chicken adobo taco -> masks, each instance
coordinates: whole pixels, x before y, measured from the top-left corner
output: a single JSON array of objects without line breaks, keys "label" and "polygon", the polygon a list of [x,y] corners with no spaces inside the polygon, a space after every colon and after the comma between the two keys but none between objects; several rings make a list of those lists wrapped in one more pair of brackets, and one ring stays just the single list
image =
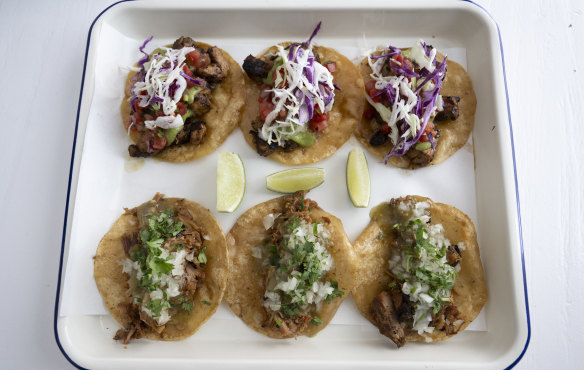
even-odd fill
[{"label": "chicken adobo taco", "polygon": [[479,314],[488,297],[474,225],[467,215],[454,207],[440,203],[418,196],[408,196],[404,198],[393,199],[388,203],[383,203],[371,211],[371,222],[357,239],[354,247],[360,262],[358,269],[360,281],[352,293],[357,306],[362,315],[379,328],[380,333],[388,337],[399,347],[409,342],[432,342],[446,339],[465,329]]},{"label": "chicken adobo taco", "polygon": [[313,163],[330,156],[348,140],[360,120],[365,102],[362,94],[363,81],[357,68],[351,61],[331,48],[312,45],[312,40],[320,28],[320,22],[311,37],[304,43],[282,43],[271,47],[257,57],[249,55],[243,63],[243,68],[246,73],[247,103],[240,126],[246,140],[260,155],[269,157],[281,163],[293,165]]},{"label": "chicken adobo taco", "polygon": [[145,157],[152,156],[169,162],[185,162],[205,156],[215,150],[239,124],[245,100],[245,84],[241,68],[227,52],[217,47],[195,41],[189,37],[179,37],[171,47],[161,47],[148,54],[144,50],[151,37],[139,49],[145,55],[138,63],[139,72],[131,72],[127,78],[125,96],[122,106],[122,116],[125,127],[134,143],[127,148],[131,157]]},{"label": "chicken adobo taco", "polygon": [[412,48],[402,49],[390,46],[386,49],[376,51],[364,59],[358,67],[365,82],[366,99],[368,103],[355,135],[369,151],[393,166],[412,169],[441,163],[466,144],[473,127],[476,104],[476,98],[469,75],[459,63],[448,60],[431,46],[420,40]]},{"label": "chicken adobo taco", "polygon": [[305,192],[298,192],[291,195],[276,198],[252,207],[240,217],[226,237],[230,259],[230,273],[225,299],[232,311],[254,330],[272,338],[289,338],[303,335],[314,336],[329,323],[342,301],[353,288],[355,278],[354,255],[340,220],[324,211],[313,201],[304,197]]},{"label": "chicken adobo taco", "polygon": [[228,261],[225,239],[221,228],[211,213],[199,204],[185,199],[166,198],[158,193],[153,199],[135,208],[127,209],[99,243],[94,262],[94,275],[98,289],[109,312],[122,327],[113,338],[127,344],[131,339],[144,338],[159,340],[178,340],[190,336],[213,315],[220,303],[226,286]]}]

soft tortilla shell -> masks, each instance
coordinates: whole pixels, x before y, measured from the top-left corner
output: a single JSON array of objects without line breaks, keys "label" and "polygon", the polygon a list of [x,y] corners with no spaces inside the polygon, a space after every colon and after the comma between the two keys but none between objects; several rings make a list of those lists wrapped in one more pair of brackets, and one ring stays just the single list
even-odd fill
[{"label": "soft tortilla shell", "polygon": [[[235,314],[241,318],[245,324],[254,330],[267,336],[278,339],[285,338],[278,328],[265,328],[261,325],[268,317],[263,305],[264,287],[264,277],[260,264],[252,255],[252,248],[261,244],[266,238],[268,234],[263,225],[263,218],[268,214],[281,211],[285,202],[285,196],[256,205],[244,213],[237,221],[226,237],[230,261],[230,275],[225,295],[225,300]],[[354,256],[351,245],[344,231],[341,221],[337,218],[324,211],[319,207],[311,208],[311,216],[314,222],[321,221],[326,217],[330,219],[329,229],[332,240],[332,246],[328,250],[334,261],[333,269],[328,272],[325,278],[337,281],[340,289],[344,292],[343,297],[333,299],[331,303],[323,302],[321,311],[315,314],[324,322],[317,326],[310,324],[302,334],[311,337],[326,327],[333,317],[343,299],[347,297],[354,286],[355,278]]]},{"label": "soft tortilla shell", "polygon": [[[225,239],[221,228],[209,210],[194,202],[185,200],[185,204],[194,217],[195,222],[205,229],[210,239],[204,241],[208,261],[205,267],[205,278],[195,291],[194,302],[190,315],[182,312],[172,317],[161,335],[151,330],[145,333],[146,338],[157,340],[179,340],[190,336],[194,333],[214,314],[222,299],[227,281],[227,272],[228,260]],[[126,257],[121,239],[124,234],[139,231],[138,218],[125,212],[114,224],[100,242],[94,260],[94,275],[98,289],[109,312],[119,324],[125,327],[129,320],[120,308],[120,304],[129,303],[127,276],[122,271],[121,263]],[[174,204],[179,198],[165,198],[169,204]],[[209,301],[211,305],[205,305],[202,301]]]},{"label": "soft tortilla shell", "polygon": [[[365,102],[363,94],[364,84],[359,72],[355,65],[343,55],[330,48],[319,46],[313,47],[318,53],[322,62],[331,61],[336,62],[336,70],[333,74],[335,83],[339,86],[341,90],[335,90],[335,102],[329,116],[328,127],[317,138],[315,144],[309,147],[299,147],[289,152],[277,151],[267,156],[281,163],[289,165],[295,165],[315,163],[333,154],[349,139],[361,118]],[[247,94],[246,106],[240,126],[246,141],[255,150],[253,136],[249,133],[252,128],[252,122],[258,116],[259,106],[258,98],[262,88],[245,75]],[[278,51],[276,47],[272,46],[258,57]],[[292,43],[287,42],[279,44],[285,47]]]},{"label": "soft tortilla shell", "polygon": [[[221,83],[217,84],[211,95],[211,110],[201,118],[206,124],[207,132],[203,143],[197,145],[189,143],[167,147],[154,157],[169,162],[184,162],[194,160],[209,154],[222,144],[239,123],[242,112],[246,94],[242,68],[225,50],[220,49],[230,66],[229,73]],[[128,99],[130,95],[131,79],[137,72],[131,72],[126,81],[125,98],[122,103],[121,110],[123,122],[131,115],[131,108]],[[139,136],[138,132],[130,131],[130,137],[136,143]],[[196,42],[196,47],[207,49],[212,46],[201,42]]]},{"label": "soft tortilla shell", "polygon": [[[462,251],[461,269],[458,274],[453,290],[453,301],[460,312],[461,318],[465,321],[460,330],[466,328],[479,314],[487,299],[488,294],[474,225],[468,216],[454,207],[440,203],[435,203],[427,198],[415,196],[418,201],[426,200],[430,205],[431,219],[433,224],[442,224],[445,230],[445,237],[453,243],[464,242],[466,249]],[[360,262],[358,267],[359,285],[352,292],[354,300],[361,314],[375,325],[370,311],[371,303],[376,296],[387,287],[389,280],[387,262],[390,254],[391,230],[392,226],[386,217],[381,216],[374,217],[355,242],[354,247]],[[426,334],[434,341],[444,340],[455,334],[447,335],[442,331],[435,330],[432,334]],[[407,338],[408,342],[425,341],[424,337],[418,335],[416,331],[407,330]],[[379,233],[386,233],[389,237],[379,239]],[[387,202],[377,207],[389,208]]]},{"label": "soft tortilla shell", "polygon": [[[459,105],[459,117],[453,121],[448,120],[435,124],[440,134],[434,158],[429,165],[433,165],[443,162],[466,144],[474,125],[474,119],[476,107],[476,98],[470,77],[464,68],[459,64],[451,60],[448,60],[446,77],[441,88],[441,96],[457,96],[461,98]],[[362,118],[355,132],[356,138],[372,153],[382,159],[387,155],[393,146],[390,141],[383,145],[374,147],[368,143],[373,131],[370,120]],[[394,156],[389,158],[388,163],[394,167],[413,169],[420,167],[412,165],[405,156],[401,157]],[[366,58],[359,65],[360,72],[364,81],[370,80],[371,71]],[[437,60],[441,61],[445,58],[443,54],[437,53]]]}]

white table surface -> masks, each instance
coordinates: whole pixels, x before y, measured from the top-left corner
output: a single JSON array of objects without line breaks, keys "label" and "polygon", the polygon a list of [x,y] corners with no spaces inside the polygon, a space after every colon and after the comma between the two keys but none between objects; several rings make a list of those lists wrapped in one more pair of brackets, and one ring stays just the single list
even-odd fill
[{"label": "white table surface", "polygon": [[[0,197],[2,208],[0,227],[3,256],[0,272],[4,291],[0,306],[3,334],[0,340],[0,367],[7,369],[55,369],[72,368],[56,345],[53,330],[53,317],[66,194],[76,113],[88,30],[93,19],[113,1],[109,0],[86,1],[70,0],[32,1],[0,0],[0,104],[2,135],[0,157],[4,159],[0,177]],[[499,24],[503,40],[516,155],[532,333],[529,348],[517,368],[582,368],[577,354],[584,348],[583,286],[584,282],[584,153],[583,136],[575,129],[584,124],[584,1],[572,0],[508,1],[502,0],[476,1],[487,8]]]}]

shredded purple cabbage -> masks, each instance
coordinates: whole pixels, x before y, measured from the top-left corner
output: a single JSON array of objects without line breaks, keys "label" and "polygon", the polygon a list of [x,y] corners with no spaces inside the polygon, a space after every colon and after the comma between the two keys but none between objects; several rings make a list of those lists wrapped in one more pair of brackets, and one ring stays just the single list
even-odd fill
[{"label": "shredded purple cabbage", "polygon": [[143,70],[143,64],[147,62],[149,58],[149,54],[144,51],[144,50],[146,46],[153,38],[153,36],[150,36],[148,39],[147,38],[139,49],[140,52],[144,54],[144,55],[138,62],[138,66],[140,66]]},{"label": "shredded purple cabbage", "polygon": [[[430,73],[426,68],[422,68],[419,74],[408,68],[406,65],[398,66],[390,64],[390,68],[399,74],[409,77],[424,78],[423,82],[413,91],[419,96],[417,103],[412,112],[421,118],[421,123],[420,128],[417,132],[416,136],[407,141],[401,136],[408,128],[407,122],[403,119],[397,123],[397,127],[400,133],[398,142],[384,158],[386,165],[390,157],[395,156],[402,156],[413,146],[417,143],[424,132],[429,121],[431,113],[436,104],[437,100],[446,70],[447,62],[446,56],[441,63],[434,61],[436,67],[434,71]],[[391,105],[395,102],[397,92],[391,85],[387,85],[385,89],[380,91],[374,95],[374,97],[382,94],[386,95]],[[421,91],[424,86],[430,81],[434,81],[435,86],[432,90],[426,91]],[[435,148],[436,142],[430,133],[428,137],[433,149]],[[430,52],[424,42],[422,45],[428,57]],[[392,53],[384,54],[387,56],[395,52],[396,48],[389,46]]]},{"label": "shredded purple cabbage", "polygon": [[199,85],[201,85],[201,84],[203,80],[200,79],[196,79],[192,77],[187,75],[187,74],[182,71],[180,73],[181,77],[182,76],[187,80],[192,83]]},{"label": "shredded purple cabbage", "polygon": [[303,47],[307,47],[311,42],[312,40],[316,35],[319,32],[322,22],[323,21],[319,22],[317,26],[316,27],[308,40],[302,44]]}]

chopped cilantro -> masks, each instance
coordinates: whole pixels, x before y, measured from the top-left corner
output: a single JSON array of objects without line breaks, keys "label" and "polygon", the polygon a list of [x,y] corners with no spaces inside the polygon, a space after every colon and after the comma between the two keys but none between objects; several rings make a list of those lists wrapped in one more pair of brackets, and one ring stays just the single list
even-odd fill
[{"label": "chopped cilantro", "polygon": [[274,317],[274,320],[276,324],[278,327],[282,327],[283,324],[282,323],[277,317]]},{"label": "chopped cilantro", "polygon": [[314,316],[311,321],[310,323],[316,326],[321,325],[323,323],[321,319],[319,317],[315,316]]},{"label": "chopped cilantro", "polygon": [[203,300],[202,303],[208,306],[212,305],[210,304],[212,303],[206,300]]},{"label": "chopped cilantro", "polygon": [[379,233],[377,237],[380,240],[388,237],[388,234],[384,233]]},{"label": "chopped cilantro", "polygon": [[161,313],[161,311],[165,308],[169,308],[171,307],[169,302],[165,300],[161,299],[157,299],[153,300],[147,301],[146,308],[152,312],[152,316],[153,318],[160,317]]},{"label": "chopped cilantro", "polygon": [[197,258],[200,263],[206,264],[207,262],[207,257],[205,253],[206,251],[206,247],[204,247],[199,253]]}]

